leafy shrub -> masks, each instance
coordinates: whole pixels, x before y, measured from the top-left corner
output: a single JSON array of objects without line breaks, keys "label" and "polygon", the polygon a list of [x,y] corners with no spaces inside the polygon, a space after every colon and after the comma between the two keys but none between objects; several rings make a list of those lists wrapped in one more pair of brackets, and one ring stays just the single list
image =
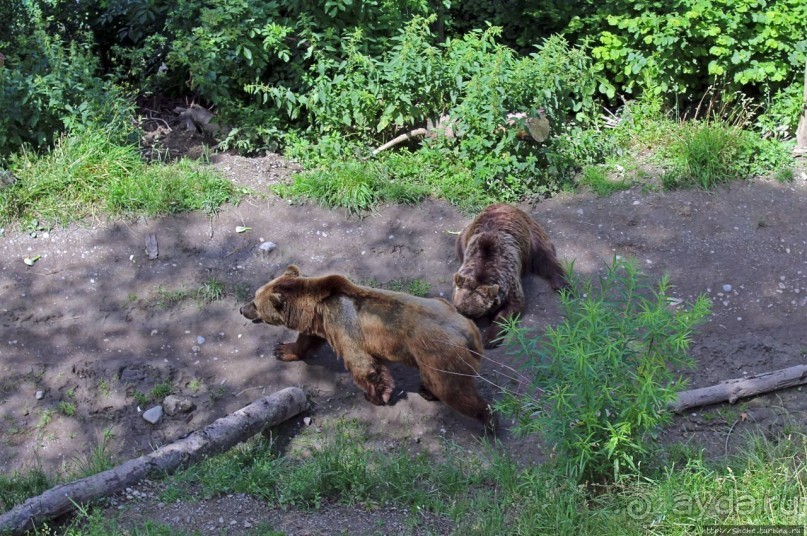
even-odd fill
[{"label": "leafy shrub", "polygon": [[[443,128],[423,140],[415,158],[422,171],[412,174],[412,165],[383,151],[378,159],[390,180],[427,187],[430,192],[467,207],[494,199],[512,202],[526,195],[548,195],[570,180],[581,163],[599,159],[606,147],[595,131],[588,132],[596,106],[593,99],[595,81],[585,52],[571,47],[558,36],[544,42],[535,53],[523,58],[497,42],[500,29],[489,28],[435,45],[429,29],[430,19],[414,19],[394,40],[391,49],[378,59],[365,54],[360,34],[346,42],[347,58],[342,62],[324,61],[317,67],[321,75],[310,92],[292,97],[301,111],[306,108],[312,124],[318,126],[331,159],[304,154],[303,163],[309,168],[320,166],[322,175],[339,175],[343,160],[356,161],[356,155],[369,154],[368,146],[377,146],[396,135],[442,117]],[[525,127],[523,120],[509,121],[508,114],[517,113],[534,118],[540,111],[548,117],[555,135],[541,145],[518,135]],[[252,89],[268,98],[278,96],[271,86],[256,86]],[[334,141],[340,134],[351,142]]]},{"label": "leafy shrub", "polygon": [[49,29],[35,3],[20,2],[10,21],[12,28],[16,28],[6,40],[0,36],[0,48],[6,56],[5,67],[0,67],[0,106],[4,111],[0,116],[0,159],[19,149],[25,144],[38,148],[50,145],[59,133],[93,123],[115,123],[118,138],[125,139],[132,131],[131,124],[132,108],[113,85],[99,76],[99,61],[81,39],[66,41],[57,33]]},{"label": "leafy shrub", "polygon": [[687,353],[694,326],[703,321],[709,311],[709,301],[701,295],[689,308],[671,310],[669,300],[670,282],[664,276],[655,288],[632,262],[616,258],[596,285],[571,272],[573,291],[561,295],[565,319],[559,326],[547,329],[545,336],[539,339],[528,337],[522,328],[511,328],[511,345],[522,355],[524,371],[535,380],[528,395],[508,395],[501,408],[520,417],[515,429],[524,433],[539,431],[558,448],[560,460],[568,475],[580,481],[598,481],[638,472],[640,462],[650,449],[650,440],[661,425],[669,421],[668,406],[684,383],[677,371],[693,364]]},{"label": "leafy shrub", "polygon": [[807,25],[807,4],[799,0],[776,0],[768,2],[757,0],[679,0],[671,2],[621,0],[607,3],[586,3],[582,13],[571,22],[565,33],[582,38],[592,36],[592,53],[596,69],[606,74],[609,81],[600,87],[611,98],[619,91],[649,90],[657,94],[677,97],[690,97],[701,94],[712,81],[706,76],[718,79],[728,92],[751,89],[751,94],[772,94],[798,77],[805,60],[804,30]]}]

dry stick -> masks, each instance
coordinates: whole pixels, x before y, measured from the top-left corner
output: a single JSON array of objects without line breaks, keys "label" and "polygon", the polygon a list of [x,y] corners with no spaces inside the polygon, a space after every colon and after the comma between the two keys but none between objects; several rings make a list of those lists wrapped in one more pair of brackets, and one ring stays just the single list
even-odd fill
[{"label": "dry stick", "polygon": [[251,437],[266,427],[274,426],[306,410],[309,405],[305,394],[300,388],[290,387],[259,399],[241,409],[174,443],[164,446],[152,453],[124,463],[114,468],[80,480],[57,486],[37,497],[31,498],[0,516],[0,535],[9,532],[16,535],[33,528],[42,522],[72,511],[76,506],[120,491],[151,474],[169,473],[215,454],[223,452],[240,442]]},{"label": "dry stick", "polygon": [[690,408],[704,406],[727,401],[732,404],[741,398],[795,386],[807,383],[807,365],[800,365],[743,378],[726,380],[715,385],[708,387],[680,392],[676,400],[669,405],[671,411],[678,413]]},{"label": "dry stick", "polygon": [[426,128],[419,128],[400,135],[372,151],[372,157],[387,149],[405,141],[426,136],[430,131]]}]

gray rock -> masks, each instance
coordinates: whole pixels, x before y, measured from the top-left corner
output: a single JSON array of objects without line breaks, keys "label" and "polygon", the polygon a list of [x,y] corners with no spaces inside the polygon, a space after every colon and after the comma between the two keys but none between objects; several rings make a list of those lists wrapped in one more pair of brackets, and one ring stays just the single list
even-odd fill
[{"label": "gray rock", "polygon": [[142,415],[143,419],[152,424],[156,424],[162,420],[163,414],[163,407],[158,405],[147,410]]},{"label": "gray rock", "polygon": [[195,406],[191,400],[173,395],[168,395],[163,401],[162,405],[167,415],[172,416],[178,413],[186,413],[195,409]]},{"label": "gray rock", "polygon": [[35,396],[36,400],[42,400],[44,397],[45,396],[45,392],[42,390],[37,390]]},{"label": "gray rock", "polygon": [[206,340],[205,337],[201,336],[197,336],[197,344],[200,345],[204,344]]},{"label": "gray rock", "polygon": [[268,253],[276,249],[277,245],[271,241],[267,241],[262,243],[259,247],[260,250],[264,252]]}]

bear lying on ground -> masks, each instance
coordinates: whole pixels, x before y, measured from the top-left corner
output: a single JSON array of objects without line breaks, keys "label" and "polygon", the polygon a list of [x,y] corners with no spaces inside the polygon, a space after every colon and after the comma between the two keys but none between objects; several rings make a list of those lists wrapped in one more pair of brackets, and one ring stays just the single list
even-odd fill
[{"label": "bear lying on ground", "polygon": [[454,277],[453,303],[459,312],[470,318],[493,317],[492,323],[485,333],[484,342],[486,349],[498,344],[502,331],[500,324],[523,311],[525,300],[521,279],[526,273],[535,273],[547,280],[555,291],[568,287],[566,275],[556,256],[555,249],[545,231],[528,215],[518,208],[504,204],[494,204],[486,208],[461,232],[456,244],[457,255],[462,265]]},{"label": "bear lying on ground", "polygon": [[343,276],[303,277],[296,266],[290,265],[282,275],[266,284],[256,291],[254,300],[240,309],[241,314],[252,322],[283,326],[300,332],[297,341],[278,345],[275,354],[278,359],[288,361],[303,359],[327,341],[338,356],[343,359],[356,384],[365,390],[365,399],[376,405],[388,404],[395,383],[384,361],[400,362],[420,369],[421,381],[420,395],[429,400],[439,399],[462,414],[478,420],[491,431],[495,423],[486,401],[479,396],[473,381],[478,374],[482,353],[481,335],[473,322],[461,315],[446,300],[415,297],[407,294],[355,285]]}]

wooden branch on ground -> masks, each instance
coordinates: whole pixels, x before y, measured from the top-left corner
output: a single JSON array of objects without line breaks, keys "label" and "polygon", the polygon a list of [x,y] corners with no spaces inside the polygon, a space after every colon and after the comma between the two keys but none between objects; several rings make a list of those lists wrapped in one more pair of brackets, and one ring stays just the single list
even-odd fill
[{"label": "wooden branch on ground", "polygon": [[154,452],[126,462],[114,468],[83,479],[54,487],[41,495],[28,500],[0,516],[0,534],[10,533],[16,535],[33,528],[45,521],[72,511],[76,506],[123,490],[151,474],[170,473],[210,456],[223,452],[258,433],[264,428],[277,425],[306,410],[309,405],[305,394],[300,388],[290,387],[259,399],[232,414],[222,418],[178,441],[162,447]]},{"label": "wooden branch on ground", "polygon": [[389,148],[409,140],[420,138],[427,135],[430,131],[426,128],[419,128],[400,135],[372,151],[372,156],[375,156],[381,152]]},{"label": "wooden branch on ground", "polygon": [[800,365],[743,378],[726,380],[715,385],[703,388],[680,392],[677,399],[669,407],[674,413],[679,413],[688,409],[727,401],[732,404],[741,398],[752,396],[807,383],[807,365]]}]

